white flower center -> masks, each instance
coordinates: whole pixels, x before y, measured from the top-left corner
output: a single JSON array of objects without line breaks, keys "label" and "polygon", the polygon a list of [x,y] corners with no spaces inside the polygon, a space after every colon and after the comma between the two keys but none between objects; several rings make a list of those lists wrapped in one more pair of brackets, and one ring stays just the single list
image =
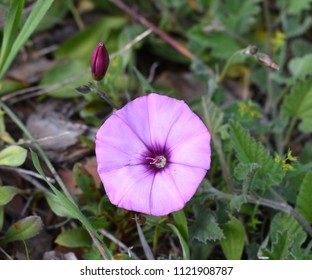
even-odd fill
[{"label": "white flower center", "polygon": [[149,164],[154,165],[158,168],[164,168],[166,166],[167,162],[167,160],[165,156],[162,155],[158,156],[157,156],[153,158],[149,157],[145,158],[151,160]]}]

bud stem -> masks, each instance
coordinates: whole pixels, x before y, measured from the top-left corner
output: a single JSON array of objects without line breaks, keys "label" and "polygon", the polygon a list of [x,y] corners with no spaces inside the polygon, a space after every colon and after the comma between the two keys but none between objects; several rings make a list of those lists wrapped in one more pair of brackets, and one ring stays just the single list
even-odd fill
[{"label": "bud stem", "polygon": [[88,84],[88,85],[92,92],[95,92],[103,99],[113,108],[117,110],[118,109],[117,106],[116,106],[108,95],[107,93],[95,86],[91,83]]}]

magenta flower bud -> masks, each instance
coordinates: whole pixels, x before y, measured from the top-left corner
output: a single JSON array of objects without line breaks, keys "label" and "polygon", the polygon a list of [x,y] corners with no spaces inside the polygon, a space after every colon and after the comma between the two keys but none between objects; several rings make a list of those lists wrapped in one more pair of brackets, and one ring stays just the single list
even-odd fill
[{"label": "magenta flower bud", "polygon": [[109,56],[106,48],[104,44],[105,43],[100,42],[96,47],[93,52],[92,55],[91,68],[92,76],[94,80],[98,81],[102,80],[105,75],[109,65]]}]

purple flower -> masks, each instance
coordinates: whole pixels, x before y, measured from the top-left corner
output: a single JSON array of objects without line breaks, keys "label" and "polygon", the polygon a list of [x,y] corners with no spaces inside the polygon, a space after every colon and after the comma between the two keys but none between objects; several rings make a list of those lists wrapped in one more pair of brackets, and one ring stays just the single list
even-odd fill
[{"label": "purple flower", "polygon": [[98,171],[109,199],[115,205],[122,208],[156,216],[165,215],[183,208],[195,193],[210,166],[211,151],[210,146],[210,134],[206,127],[196,114],[182,101],[156,94],[150,94],[134,100],[121,109],[113,113],[100,128],[96,136],[96,155],[98,166]]},{"label": "purple flower", "polygon": [[93,52],[92,54],[91,69],[92,75],[94,80],[98,81],[102,80],[105,75],[109,65],[109,56],[106,48],[104,44],[105,43],[100,42],[96,47]]}]

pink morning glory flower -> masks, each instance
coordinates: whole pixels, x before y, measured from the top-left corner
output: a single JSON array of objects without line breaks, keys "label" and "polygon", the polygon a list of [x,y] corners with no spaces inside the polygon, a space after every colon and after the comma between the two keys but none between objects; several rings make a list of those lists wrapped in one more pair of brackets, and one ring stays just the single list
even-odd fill
[{"label": "pink morning glory flower", "polygon": [[185,102],[153,93],[136,99],[129,103],[121,109],[114,112],[99,129],[96,136],[96,155],[98,166],[98,171],[108,197],[113,204],[121,208],[156,216],[165,215],[183,208],[188,201],[192,198],[210,166],[211,151],[210,146],[210,134],[207,128],[197,115],[192,112]]}]

